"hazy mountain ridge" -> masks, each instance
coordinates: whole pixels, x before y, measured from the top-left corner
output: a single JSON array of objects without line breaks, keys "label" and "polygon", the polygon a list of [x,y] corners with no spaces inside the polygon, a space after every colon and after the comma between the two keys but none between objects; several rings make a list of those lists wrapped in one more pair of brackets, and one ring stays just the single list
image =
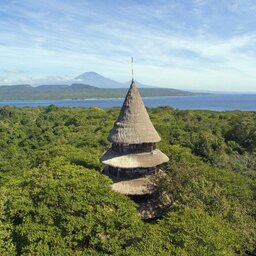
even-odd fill
[{"label": "hazy mountain ridge", "polygon": [[[76,99],[99,98],[115,98],[124,97],[126,93],[131,82],[121,83],[117,82],[113,80],[102,76],[94,72],[86,72],[77,77],[73,79],[71,84],[48,84],[40,85],[35,87],[27,84],[16,85],[0,86],[0,100],[15,100],[22,99],[26,100],[33,99],[69,99],[73,98]],[[137,86],[140,88],[141,95],[145,97],[156,96],[179,96],[190,95],[194,93],[185,91],[168,88],[164,88],[152,87],[142,84],[136,81]]]},{"label": "hazy mountain ridge", "polygon": [[[109,88],[105,89],[83,84],[72,84],[71,86],[61,85],[53,85],[55,86],[44,85],[37,87],[33,87],[28,85],[2,86],[0,88],[0,100],[18,100],[25,99],[23,100],[38,99],[77,99],[100,98],[119,98],[124,97],[127,91],[127,88]],[[141,95],[144,97],[161,96],[181,96],[194,94],[189,92],[172,89],[164,88],[140,88]]]},{"label": "hazy mountain ridge", "polygon": [[[125,88],[129,87],[130,83],[130,81],[124,82],[119,82],[109,78],[101,75],[95,72],[91,71],[92,72],[85,72],[73,78],[69,76],[50,76],[39,78],[30,79],[24,80],[21,82],[16,82],[5,84],[3,82],[2,86],[11,86],[17,84],[27,84],[36,87],[43,85],[47,85],[51,86],[58,85],[63,85],[81,84],[85,84],[101,88]],[[137,81],[136,82],[138,87],[145,88],[156,87],[158,86],[151,86],[143,84]],[[0,82],[0,87],[1,85],[1,80]]]}]

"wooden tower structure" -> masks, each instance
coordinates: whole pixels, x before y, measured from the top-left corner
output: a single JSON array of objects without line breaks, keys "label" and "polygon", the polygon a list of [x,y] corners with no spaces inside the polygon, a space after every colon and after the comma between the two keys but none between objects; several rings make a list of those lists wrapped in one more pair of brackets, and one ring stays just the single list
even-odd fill
[{"label": "wooden tower structure", "polygon": [[107,150],[100,160],[104,165],[104,173],[110,177],[114,182],[112,188],[116,191],[129,196],[139,203],[145,203],[155,191],[154,185],[152,182],[151,175],[159,172],[159,165],[168,161],[170,159],[156,147],[156,143],[161,140],[151,121],[139,92],[133,79],[122,107],[118,118],[109,134],[108,139],[112,144],[111,148]]}]

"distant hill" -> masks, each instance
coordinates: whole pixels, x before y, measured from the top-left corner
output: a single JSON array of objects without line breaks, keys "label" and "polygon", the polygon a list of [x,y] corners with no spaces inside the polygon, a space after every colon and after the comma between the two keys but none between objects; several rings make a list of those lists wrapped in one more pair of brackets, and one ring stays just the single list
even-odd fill
[{"label": "distant hill", "polygon": [[[70,78],[70,76],[56,76],[46,77],[38,79],[31,79],[26,82],[22,82],[24,83],[35,87],[39,87],[45,90],[47,90],[51,87],[53,87],[57,89],[61,86],[65,88],[70,85],[75,84],[82,84],[89,85],[100,88],[128,88],[130,85],[131,81],[123,82],[119,82],[109,78],[101,75],[93,71],[91,72],[85,72],[73,78]],[[138,82],[140,81],[135,80],[136,84],[138,88],[158,88],[158,86],[152,85],[148,85]],[[0,87],[1,85],[1,79],[0,81]],[[69,77],[69,79],[66,78]]]},{"label": "distant hill", "polygon": [[61,89],[66,89],[70,86],[68,85],[60,85],[54,84],[52,85],[42,85],[35,87],[34,88],[39,91],[43,92],[44,91],[56,91],[54,90],[59,91]]},{"label": "distant hill", "polygon": [[[45,84],[36,86],[32,86],[28,84],[0,86],[0,100],[15,100],[22,99],[26,100],[35,99],[77,99],[100,98],[115,98],[124,97],[130,85],[131,81],[122,83],[103,76],[95,72],[86,72],[70,80],[63,80],[58,77],[59,81],[59,84],[55,84],[57,80],[53,78],[51,85],[50,80],[45,81]],[[161,96],[177,96],[190,95],[194,93],[168,88],[162,88],[146,85],[136,81],[136,85],[140,90],[142,97]]]},{"label": "distant hill", "polygon": [[[22,85],[4,86],[0,86],[0,100],[19,100],[42,99],[78,99],[101,98],[119,98],[124,97],[126,93],[128,88],[101,88],[94,86],[86,84],[80,83],[76,83],[69,85],[55,85],[42,85],[35,87],[30,86],[32,85]],[[167,88],[140,88],[141,95],[144,97],[161,96],[177,96],[192,95],[193,93],[185,91],[178,90]]]}]

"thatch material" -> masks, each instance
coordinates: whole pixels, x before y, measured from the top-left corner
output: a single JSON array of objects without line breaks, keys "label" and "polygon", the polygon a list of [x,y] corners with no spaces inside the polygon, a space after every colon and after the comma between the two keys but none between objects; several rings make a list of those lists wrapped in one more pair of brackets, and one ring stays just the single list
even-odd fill
[{"label": "thatch material", "polygon": [[101,158],[100,160],[103,164],[115,167],[124,168],[145,168],[154,167],[169,161],[169,158],[163,153],[160,150],[156,149],[151,152],[140,153],[134,154],[122,154],[112,150],[113,149],[109,149]]},{"label": "thatch material", "polygon": [[116,182],[112,185],[112,189],[117,192],[127,195],[139,195],[152,194],[154,191],[154,186],[150,178],[148,177],[144,177],[142,178],[127,180],[125,180]]},{"label": "thatch material", "polygon": [[143,143],[152,143],[159,142],[161,139],[154,127],[150,119],[141,97],[139,92],[136,86],[134,81],[132,81],[130,88],[127,94],[120,113],[118,118],[113,127],[108,137],[108,141],[115,143],[140,144]]}]

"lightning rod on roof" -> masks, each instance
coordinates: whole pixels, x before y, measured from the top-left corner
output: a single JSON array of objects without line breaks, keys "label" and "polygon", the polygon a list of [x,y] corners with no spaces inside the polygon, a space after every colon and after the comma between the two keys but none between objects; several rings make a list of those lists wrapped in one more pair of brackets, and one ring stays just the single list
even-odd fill
[{"label": "lightning rod on roof", "polygon": [[132,71],[131,69],[132,73],[132,82],[134,80],[134,76],[133,67],[133,57],[131,57],[131,65]]}]

